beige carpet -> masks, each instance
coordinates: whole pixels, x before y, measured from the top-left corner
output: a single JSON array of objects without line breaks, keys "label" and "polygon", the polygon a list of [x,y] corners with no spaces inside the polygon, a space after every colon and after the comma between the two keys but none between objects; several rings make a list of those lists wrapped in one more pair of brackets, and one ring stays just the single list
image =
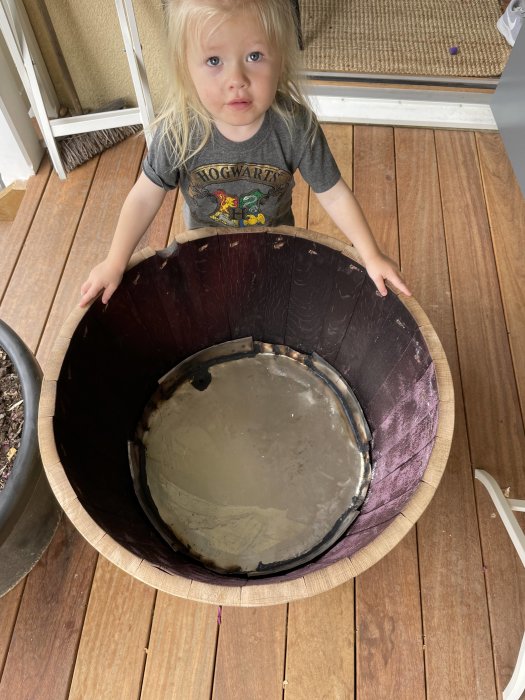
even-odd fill
[{"label": "beige carpet", "polygon": [[[362,73],[467,77],[494,77],[500,75],[506,63],[510,48],[495,26],[501,13],[499,0],[372,0],[300,0],[306,67],[311,70]],[[449,50],[457,46],[457,53],[453,56]]]}]

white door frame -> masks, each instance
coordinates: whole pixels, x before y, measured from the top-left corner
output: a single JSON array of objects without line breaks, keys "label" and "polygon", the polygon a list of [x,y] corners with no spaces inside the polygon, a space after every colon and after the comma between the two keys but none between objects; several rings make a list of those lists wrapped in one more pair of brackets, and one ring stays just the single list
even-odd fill
[{"label": "white door frame", "polygon": [[3,184],[7,186],[17,180],[26,180],[37,172],[44,152],[28,113],[28,106],[25,99],[24,92],[13,65],[3,39],[0,34],[0,74],[2,78],[0,82],[0,173]]}]

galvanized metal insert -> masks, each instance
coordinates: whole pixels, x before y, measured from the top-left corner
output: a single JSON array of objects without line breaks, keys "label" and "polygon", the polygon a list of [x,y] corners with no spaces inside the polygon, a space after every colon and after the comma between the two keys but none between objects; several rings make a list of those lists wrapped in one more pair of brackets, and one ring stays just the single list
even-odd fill
[{"label": "galvanized metal insert", "polygon": [[158,531],[173,548],[194,558],[215,572],[259,576],[280,572],[305,564],[331,547],[344,533],[357,516],[370,482],[369,428],[353,392],[339,374],[319,356],[302,354],[284,346],[269,344],[246,338],[210,347],[183,361],[159,381],[159,388],[147,405],[129,450],[134,486],[141,505]]}]

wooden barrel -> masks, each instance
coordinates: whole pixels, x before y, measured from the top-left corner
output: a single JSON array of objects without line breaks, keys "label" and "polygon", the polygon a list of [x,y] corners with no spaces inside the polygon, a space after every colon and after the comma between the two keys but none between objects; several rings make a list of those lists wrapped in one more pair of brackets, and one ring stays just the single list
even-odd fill
[{"label": "wooden barrel", "polygon": [[[390,292],[382,298],[359,262],[354,249],[337,240],[298,228],[281,227],[240,233],[225,229],[204,229],[182,233],[170,248],[156,253],[148,249],[135,254],[119,288],[105,307],[98,299],[88,310],[75,309],[61,330],[44,377],[39,416],[39,435],[44,467],[56,497],[76,528],[102,555],[138,579],[168,593],[198,601],[229,605],[255,606],[281,603],[320,593],[351,579],[377,562],[404,537],[428,505],[440,481],[449,454],[454,422],[453,388],[446,357],[432,325],[416,301]],[[151,525],[137,501],[130,474],[126,444],[160,378],[183,359],[212,345],[250,336],[268,343],[283,344],[304,353],[317,353],[335,368],[355,391],[372,433],[371,453],[373,476],[362,511],[342,538],[323,555],[295,570],[265,578],[251,579],[214,573],[170,548]]]}]

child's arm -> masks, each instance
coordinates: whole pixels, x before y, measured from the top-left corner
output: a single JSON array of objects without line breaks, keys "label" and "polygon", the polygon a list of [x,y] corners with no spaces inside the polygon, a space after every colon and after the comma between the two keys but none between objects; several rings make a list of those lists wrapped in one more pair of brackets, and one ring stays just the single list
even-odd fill
[{"label": "child's arm", "polygon": [[81,287],[80,307],[85,306],[103,289],[102,302],[106,303],[120,283],[124,272],[131,256],[136,246],[154,218],[162,203],[166,194],[165,190],[155,184],[142,172],[137,181],[129,193],[123,205],[109,252],[106,258],[91,270],[88,278]]},{"label": "child's arm", "polygon": [[412,295],[404,282],[395,263],[382,253],[374,238],[369,226],[359,205],[352,192],[342,178],[341,178],[331,189],[317,194],[320,203],[340,230],[345,234],[356,249],[363,261],[370,277],[383,297],[387,292],[385,280],[389,281],[407,295]]}]

